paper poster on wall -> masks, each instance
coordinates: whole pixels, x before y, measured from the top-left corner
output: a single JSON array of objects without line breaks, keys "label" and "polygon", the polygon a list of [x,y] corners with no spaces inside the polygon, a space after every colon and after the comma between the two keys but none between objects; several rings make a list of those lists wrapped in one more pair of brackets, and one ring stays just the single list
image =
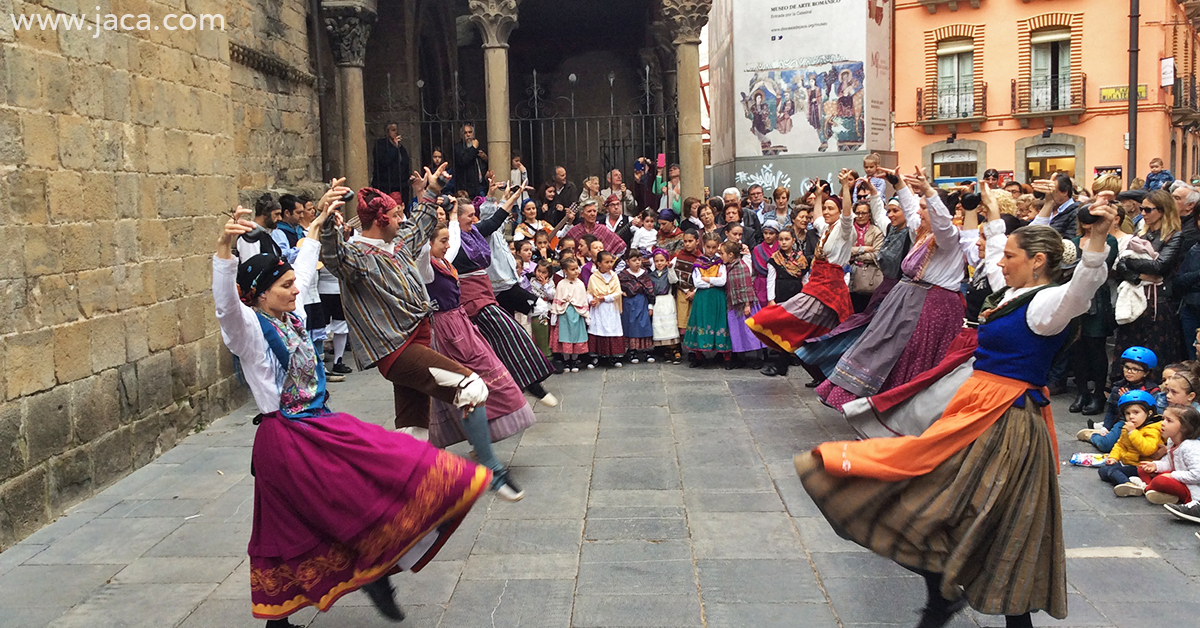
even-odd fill
[{"label": "paper poster on wall", "polygon": [[767,156],[835,151],[890,150],[889,116],[890,102],[890,63],[888,59],[891,11],[888,0],[816,0],[792,3],[766,0],[740,0],[733,4],[735,82],[741,117],[737,120],[736,151],[738,157]]}]

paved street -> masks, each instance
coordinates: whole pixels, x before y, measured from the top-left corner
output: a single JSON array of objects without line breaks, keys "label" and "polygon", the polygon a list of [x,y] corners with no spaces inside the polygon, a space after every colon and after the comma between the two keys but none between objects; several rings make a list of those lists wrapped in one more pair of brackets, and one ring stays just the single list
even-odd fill
[{"label": "paved street", "polygon": [[[563,400],[559,408],[538,407],[539,424],[497,447],[528,495],[517,504],[484,497],[438,557],[421,573],[395,579],[409,628],[686,626],[729,627],[912,627],[924,598],[923,582],[903,570],[835,536],[804,493],[790,461],[796,452],[823,441],[852,435],[836,414],[817,403],[802,374],[769,379],[748,371],[699,370],[673,366],[628,365],[623,369],[554,377],[547,386]],[[254,411],[248,406],[215,423],[0,556],[0,628],[133,626],[198,628],[263,625],[250,617],[246,548],[252,517],[252,478],[248,475]],[[1064,623],[1035,615],[1035,624],[1089,627],[1181,628],[1200,625],[1200,544],[1191,527],[1141,499],[1116,499],[1091,469],[1062,469],[1065,534],[1069,549],[1070,617]],[[390,423],[391,388],[371,371],[334,385],[333,406],[367,420]],[[355,592],[324,615],[308,610],[292,617],[293,622],[316,627],[386,626],[363,595]],[[1073,437],[1081,418],[1066,413],[1066,397],[1055,403],[1063,458],[1082,448]],[[1003,626],[1003,618],[961,615],[952,627]]]}]

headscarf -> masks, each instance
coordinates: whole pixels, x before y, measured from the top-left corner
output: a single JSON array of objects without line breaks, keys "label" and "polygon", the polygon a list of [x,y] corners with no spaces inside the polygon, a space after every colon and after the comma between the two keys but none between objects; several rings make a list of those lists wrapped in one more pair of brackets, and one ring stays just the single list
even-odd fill
[{"label": "headscarf", "polygon": [[[358,191],[358,204],[356,212],[363,225],[373,224],[398,205],[392,197],[375,188],[365,187]],[[369,201],[365,200],[368,192],[372,193]]]},{"label": "headscarf", "polygon": [[269,290],[282,276],[292,269],[291,265],[285,260],[277,256],[266,253],[261,253],[251,257],[238,266],[237,279],[237,288],[239,297],[243,303],[252,307],[257,297]]},{"label": "headscarf", "polygon": [[672,222],[676,222],[677,218],[676,214],[670,209],[662,209],[659,213],[658,220],[664,220]]}]

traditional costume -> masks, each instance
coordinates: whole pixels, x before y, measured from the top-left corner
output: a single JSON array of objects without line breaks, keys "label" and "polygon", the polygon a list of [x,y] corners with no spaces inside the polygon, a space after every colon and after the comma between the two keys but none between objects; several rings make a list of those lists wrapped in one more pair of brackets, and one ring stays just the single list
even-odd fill
[{"label": "traditional costume", "polygon": [[768,346],[789,353],[797,351],[805,339],[826,333],[850,316],[853,311],[843,268],[849,262],[854,233],[851,216],[843,215],[835,224],[827,225],[810,267],[810,276],[801,293],[789,300],[764,308],[745,322],[759,339]]},{"label": "traditional costume", "polygon": [[1061,286],[1010,289],[992,296],[982,316],[973,371],[937,420],[919,435],[826,444],[796,458],[796,466],[805,488],[837,533],[926,576],[948,601],[964,596],[975,610],[989,614],[1020,615],[1041,609],[1059,620],[1067,615],[1067,587],[1058,482],[1058,451],[1045,383],[1053,356],[1063,346],[1071,319],[1087,311],[1095,291],[1106,280],[1105,253],[1086,251],[1070,282]]},{"label": "traditional costume", "polygon": [[[749,269],[741,260],[737,260],[732,264],[726,265],[727,278],[726,282],[727,320],[732,352],[737,353],[760,351],[764,346],[746,324],[746,320],[761,309],[756,296]],[[749,317],[744,312],[747,305],[751,307]]]},{"label": "traditional costume", "polygon": [[696,289],[683,342],[685,350],[695,352],[699,355],[704,352],[717,353],[728,353],[731,349],[728,322],[727,302],[724,288],[727,279],[725,265],[718,259],[702,256],[694,262],[691,280]]},{"label": "traditional costume", "polygon": [[689,299],[687,293],[696,289],[692,281],[693,267],[699,256],[694,251],[690,252],[681,247],[669,263],[669,270],[677,277],[676,305],[678,328],[682,335],[687,330],[693,301]]},{"label": "traditional costume", "polygon": [[600,301],[592,308],[588,319],[589,349],[594,356],[606,358],[621,358],[626,352],[624,332],[622,326],[622,313],[623,307],[621,286],[618,274],[614,269],[604,273],[597,271],[593,272],[588,282],[588,294]]},{"label": "traditional costume", "polygon": [[650,312],[655,296],[654,286],[649,271],[642,269],[635,273],[627,268],[618,274],[622,295],[621,321],[627,349],[634,352],[646,352],[652,348],[654,331]]},{"label": "traditional costume", "polygon": [[553,352],[568,355],[579,355],[588,353],[588,330],[587,323],[590,313],[590,297],[584,284],[580,279],[564,279],[556,286],[551,311],[553,318],[551,322],[550,345]]},{"label": "traditional costume", "polygon": [[[654,289],[653,314],[652,318],[653,342],[655,346],[673,346],[679,343],[679,331],[676,302],[673,292],[672,284],[678,283],[678,279],[668,266],[661,270],[653,270],[648,272]],[[656,249],[655,253],[667,253],[660,249]]]},{"label": "traditional costume", "polygon": [[[841,358],[828,380],[817,387],[818,395],[828,404],[840,411],[843,404],[856,398],[870,396],[902,384],[939,363],[958,333],[966,309],[960,290],[964,265],[959,229],[952,223],[952,214],[937,195],[926,199],[930,221],[930,233],[914,244],[902,264],[904,279],[888,293],[863,333]],[[919,206],[909,189],[903,188],[900,192],[909,230],[915,234],[920,226]]]},{"label": "traditional costume", "polygon": [[[536,421],[534,413],[521,390],[505,367],[471,322],[460,304],[460,292],[456,270],[446,259],[421,257],[422,271],[434,311],[432,317],[433,349],[469,368],[481,377],[489,390],[486,409],[491,443],[499,441],[519,433]],[[448,403],[436,401],[430,425],[430,443],[443,448],[467,439],[460,422],[461,410]]]},{"label": "traditional costume", "polygon": [[[252,614],[274,625],[289,625],[282,619],[310,605],[326,612],[339,598],[361,587],[394,619],[403,617],[393,600],[386,576],[402,568],[418,571],[435,556],[491,481],[489,470],[405,435],[328,410],[323,363],[305,329],[302,310],[277,318],[250,306],[291,268],[275,256],[258,255],[239,267],[236,259],[213,258],[213,290],[223,342],[238,358],[258,409],[251,470],[254,477],[254,517],[249,547]],[[450,401],[463,405],[484,401],[488,392],[476,378],[443,373],[449,380],[444,388]],[[302,239],[296,262],[296,285],[303,294],[316,272],[318,243]]]}]

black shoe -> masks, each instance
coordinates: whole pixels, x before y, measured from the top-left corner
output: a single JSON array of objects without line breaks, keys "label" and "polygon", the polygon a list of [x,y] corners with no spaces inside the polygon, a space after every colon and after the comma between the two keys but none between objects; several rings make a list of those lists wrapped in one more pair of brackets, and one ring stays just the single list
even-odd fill
[{"label": "black shoe", "polygon": [[394,596],[394,591],[386,575],[360,588],[368,595],[368,596],[379,612],[388,619],[395,622],[400,622],[405,619],[405,615],[396,602]]},{"label": "black shoe", "polygon": [[689,368],[698,368],[703,367],[705,363],[704,358],[694,353],[689,356]]},{"label": "black shoe", "polygon": [[1082,406],[1082,414],[1085,416],[1094,416],[1102,414],[1104,412],[1107,400],[1103,394],[1099,393],[1093,393],[1088,401]]},{"label": "black shoe", "polygon": [[271,620],[267,620],[266,624],[266,628],[302,628],[291,623],[288,619],[284,618],[284,619]]},{"label": "black shoe", "polygon": [[770,363],[763,367],[760,372],[764,375],[767,376],[776,376],[780,375],[774,363]]},{"label": "black shoe", "polygon": [[1090,394],[1085,390],[1081,389],[1073,403],[1069,407],[1068,409],[1070,413],[1080,413],[1085,403],[1090,402]]},{"label": "black shoe", "polygon": [[334,365],[331,369],[333,373],[338,374],[349,374],[353,372],[352,369],[344,365],[343,361],[340,358]]},{"label": "black shoe", "polygon": [[966,598],[961,598],[953,602],[950,602],[942,608],[932,608],[928,605],[922,609],[922,613],[917,628],[941,628],[947,624],[957,612],[966,607],[967,603]]},{"label": "black shoe", "polygon": [[814,389],[822,384],[826,380],[815,380],[815,379],[805,384],[805,388]]}]

